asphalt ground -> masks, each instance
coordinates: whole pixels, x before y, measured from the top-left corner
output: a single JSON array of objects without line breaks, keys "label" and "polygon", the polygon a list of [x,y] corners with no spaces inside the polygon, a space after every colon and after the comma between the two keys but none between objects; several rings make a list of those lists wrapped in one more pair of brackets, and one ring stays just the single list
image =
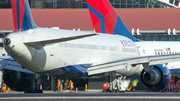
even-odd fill
[{"label": "asphalt ground", "polygon": [[71,94],[70,91],[65,91],[65,93],[61,92],[45,91],[42,92],[44,93],[27,93],[29,94],[22,92],[13,92],[11,91],[7,93],[0,93],[0,101],[180,101],[180,93],[178,92],[149,92],[141,91],[133,92],[115,93],[103,93],[100,91],[78,91],[78,93],[77,94],[74,90]]}]

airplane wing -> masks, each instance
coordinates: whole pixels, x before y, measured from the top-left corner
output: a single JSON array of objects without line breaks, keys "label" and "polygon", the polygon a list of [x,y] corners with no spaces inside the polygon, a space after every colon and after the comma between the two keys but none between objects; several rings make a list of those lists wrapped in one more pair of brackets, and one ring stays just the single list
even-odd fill
[{"label": "airplane wing", "polygon": [[[98,64],[99,65],[94,65],[88,68],[88,75],[93,75],[103,73],[109,72],[117,70],[125,69],[129,70],[134,67],[131,66],[140,64],[147,65],[163,64],[171,62],[180,61],[180,54],[171,54],[169,55],[160,55],[142,56],[134,57],[124,58],[116,60],[106,63]],[[148,71],[151,69],[149,68],[143,68],[147,71]]]},{"label": "airplane wing", "polygon": [[11,57],[9,56],[0,56],[0,70],[6,69],[11,70],[23,72],[28,73],[35,74],[37,74],[27,69],[22,67],[22,65],[21,65]]}]

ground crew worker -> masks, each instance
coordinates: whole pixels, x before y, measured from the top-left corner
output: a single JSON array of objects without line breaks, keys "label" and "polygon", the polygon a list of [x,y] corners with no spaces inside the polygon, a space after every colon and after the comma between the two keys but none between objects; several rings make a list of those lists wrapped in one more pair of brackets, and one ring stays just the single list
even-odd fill
[{"label": "ground crew worker", "polygon": [[74,90],[74,83],[70,80],[68,87],[69,89],[70,87],[70,91],[71,93],[73,88]]},{"label": "ground crew worker", "polygon": [[6,92],[6,84],[4,82],[3,85],[1,92]]},{"label": "ground crew worker", "polygon": [[60,90],[61,82],[58,78],[57,87],[55,88],[58,88],[58,93]]},{"label": "ground crew worker", "polygon": [[64,89],[67,90],[68,86],[68,79],[66,79],[66,81],[64,83]]},{"label": "ground crew worker", "polygon": [[108,82],[104,84],[103,83],[103,87],[102,92],[108,92],[110,87],[110,83]]},{"label": "ground crew worker", "polygon": [[132,89],[135,93],[135,87],[137,86],[138,80],[136,78],[133,82],[133,83],[132,87],[133,85]]}]

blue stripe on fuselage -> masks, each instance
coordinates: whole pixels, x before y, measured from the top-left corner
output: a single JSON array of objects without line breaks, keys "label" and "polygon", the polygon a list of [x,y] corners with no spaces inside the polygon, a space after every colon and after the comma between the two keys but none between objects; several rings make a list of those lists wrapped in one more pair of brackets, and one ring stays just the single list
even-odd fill
[{"label": "blue stripe on fuselage", "polygon": [[42,72],[42,74],[57,75],[69,75],[70,77],[70,75],[75,77],[83,75],[87,75],[87,71],[88,67],[92,65],[93,64],[78,64],[80,65],[76,65],[70,66],[62,67],[55,69],[44,72]]}]

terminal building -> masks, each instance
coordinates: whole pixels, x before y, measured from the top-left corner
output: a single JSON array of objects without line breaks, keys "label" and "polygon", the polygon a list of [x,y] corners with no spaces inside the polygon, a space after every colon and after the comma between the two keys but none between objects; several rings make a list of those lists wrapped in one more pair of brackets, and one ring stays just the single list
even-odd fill
[{"label": "terminal building", "polygon": [[[179,0],[109,0],[111,4],[112,4],[114,8],[173,8],[180,7],[180,5]],[[55,9],[60,9],[64,8],[68,9],[72,9],[87,8],[86,0],[29,0],[29,1],[31,8],[40,9],[44,9],[42,8],[48,9],[46,8]],[[11,8],[10,0],[1,0],[0,3],[0,8]]]},{"label": "terminal building", "polygon": [[[134,36],[135,37],[141,40],[148,41],[179,41],[180,39],[179,34],[180,36],[180,8],[156,8],[150,9],[143,8],[139,9],[116,9],[116,11],[122,19],[129,30]],[[86,30],[93,31],[94,29],[92,25],[91,20],[88,9],[32,9],[32,12],[35,23],[40,27],[50,27],[48,28],[54,27],[58,27],[61,29],[67,29],[71,30],[75,29],[76,30],[80,29],[81,30]],[[0,24],[0,33],[2,33],[0,37],[4,37],[4,33],[8,33],[13,31],[13,25],[12,14],[11,9],[0,9],[0,17],[1,15]]]},{"label": "terminal building", "polygon": [[[134,36],[135,37],[141,40],[148,41],[178,41],[180,40],[179,35],[180,31],[179,24],[180,11],[178,7],[180,7],[180,3],[179,0],[109,0],[110,2],[116,10],[130,31]],[[94,30],[91,21],[87,7],[86,0],[29,0],[30,6],[32,10],[33,16],[36,24],[41,27],[58,27],[62,29],[69,29],[71,30],[75,28],[77,31],[77,29],[84,30]],[[0,29],[0,33],[5,33],[6,34],[13,31],[13,24],[11,12],[11,0],[1,0],[0,3],[0,17],[1,15],[0,24],[1,22]],[[5,37],[3,36],[5,35],[1,34],[0,37]],[[151,9],[146,9],[148,8],[153,8]]]},{"label": "terminal building", "polygon": [[[180,9],[180,5],[179,0],[109,0],[125,24],[134,37],[141,40],[148,41],[180,41]],[[34,21],[40,27],[56,28],[63,29],[87,31],[94,31],[90,16],[87,7],[86,0],[29,0]],[[7,33],[13,32],[13,23],[11,7],[11,0],[0,0],[0,17],[1,15],[0,24],[0,33],[1,42]],[[102,84],[106,81],[103,77],[102,79],[97,79],[85,80],[83,85],[88,82],[88,88],[93,89],[102,88]],[[6,55],[3,50],[0,55]]]}]

